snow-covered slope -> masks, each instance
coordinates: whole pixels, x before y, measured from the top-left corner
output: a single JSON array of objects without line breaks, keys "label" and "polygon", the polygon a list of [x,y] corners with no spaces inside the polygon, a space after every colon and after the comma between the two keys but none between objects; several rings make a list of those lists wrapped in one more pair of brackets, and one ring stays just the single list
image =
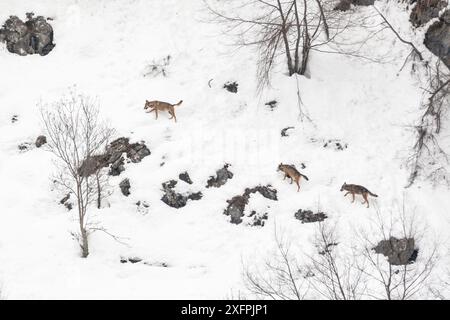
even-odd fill
[{"label": "snow-covered slope", "polygon": [[[382,64],[340,55],[312,53],[309,78],[288,78],[281,67],[275,72],[271,88],[257,96],[253,50],[247,48],[237,51],[230,47],[219,26],[207,23],[202,1],[99,0],[25,1],[3,0],[0,4],[0,22],[13,14],[21,16],[30,11],[53,18],[56,48],[47,56],[16,57],[0,45],[0,282],[7,298],[154,298],[225,298],[242,289],[242,261],[264,259],[274,247],[274,229],[281,228],[300,246],[312,238],[315,224],[301,224],[293,215],[299,209],[321,209],[338,223],[345,239],[352,228],[367,224],[377,207],[383,212],[399,209],[404,198],[408,208],[416,211],[447,246],[450,202],[447,186],[433,187],[423,181],[405,190],[408,172],[404,164],[414,137],[409,127],[419,117],[422,94],[420,79],[407,69],[398,72],[409,50],[386,30],[382,44],[375,41],[371,50],[390,50],[394,62]],[[87,259],[80,259],[78,245],[69,235],[76,227],[74,215],[58,203],[64,195],[52,189],[51,176],[54,171],[51,154],[40,148],[20,153],[17,145],[43,134],[38,103],[56,100],[70,89],[97,97],[102,115],[118,132],[134,141],[144,141],[153,153],[140,163],[127,165],[126,171],[110,180],[113,193],[108,199],[109,206],[92,212],[109,232],[124,238],[125,246],[100,232],[91,237],[91,253]],[[278,190],[279,201],[272,201],[256,195],[250,199],[250,208],[268,211],[268,222],[262,228],[231,224],[223,212],[229,199],[251,186],[270,184]],[[189,172],[194,185],[178,183],[180,189],[203,192],[203,199],[190,202],[182,209],[170,208],[161,201],[161,184],[184,171]],[[338,191],[344,182],[362,184],[380,196],[371,200],[371,209],[351,202]],[[157,120],[142,110],[146,99],[176,102],[183,98],[184,104],[177,108],[177,124],[162,112]],[[276,169],[280,162],[307,165],[303,171],[311,180],[302,182],[299,194]],[[205,189],[206,180],[227,162],[235,176],[220,188]],[[145,66],[168,55],[172,56],[167,77],[144,77]],[[168,264],[167,268],[142,264],[119,263],[121,257],[139,257],[147,261]],[[314,123],[300,122],[297,100],[298,87],[306,110]],[[344,151],[323,148],[323,140],[339,139],[349,145]],[[408,23],[393,4],[389,16],[405,30]],[[131,181],[131,195],[125,198],[117,185],[125,176]],[[227,81],[238,81],[238,94],[229,93],[221,87]],[[135,203],[140,200],[150,204],[148,215],[138,212]],[[264,104],[274,99],[280,102],[273,112]],[[281,137],[280,130],[293,125],[288,137]],[[19,121],[11,123],[12,115],[18,115]]]}]

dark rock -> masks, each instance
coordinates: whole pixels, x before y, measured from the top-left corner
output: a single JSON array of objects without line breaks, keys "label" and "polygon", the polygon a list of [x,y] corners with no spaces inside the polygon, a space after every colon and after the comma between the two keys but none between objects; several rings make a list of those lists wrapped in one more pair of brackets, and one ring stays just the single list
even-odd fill
[{"label": "dark rock", "polygon": [[128,261],[133,264],[138,263],[142,261],[142,259],[138,257],[131,257],[133,258],[128,258]]},{"label": "dark rock", "polygon": [[341,141],[337,139],[331,139],[327,141],[326,141],[323,146],[325,148],[331,148],[337,151],[342,151],[348,148],[348,144]]},{"label": "dark rock", "polygon": [[11,119],[11,123],[14,123],[18,121],[19,117],[18,115],[13,115]]},{"label": "dark rock", "polygon": [[120,182],[119,186],[123,195],[125,196],[129,196],[131,194],[130,191],[131,186],[130,182],[128,178],[126,178]]},{"label": "dark rock", "polygon": [[[264,197],[272,200],[277,201],[277,190],[272,188],[269,186],[258,186],[253,188],[247,188],[243,194],[244,195],[238,195],[227,201],[228,205],[223,213],[231,218],[230,222],[234,224],[238,224],[242,223],[242,219],[245,215],[244,212],[250,198],[251,194],[258,192]],[[258,219],[260,219],[262,224],[259,224],[263,226],[264,224],[262,220],[267,220],[267,213],[258,217],[253,221],[257,224],[252,225],[258,225]],[[250,216],[252,216],[256,214],[256,213]]]},{"label": "dark rock", "polygon": [[424,43],[427,48],[434,54],[439,57],[446,66],[450,69],[450,10],[446,10],[441,16],[439,20],[432,24],[426,32],[425,37]]},{"label": "dark rock", "polygon": [[190,178],[189,174],[186,172],[179,174],[179,179],[189,184],[192,184],[193,183],[191,179]]},{"label": "dark rock", "polygon": [[251,194],[258,192],[264,197],[271,200],[277,201],[277,190],[268,185],[269,186],[259,186],[252,188],[247,188],[244,193],[244,195],[248,196]]},{"label": "dark rock", "polygon": [[377,246],[372,249],[378,254],[382,254],[388,258],[388,262],[392,265],[406,265],[412,263],[416,260],[418,253],[418,249],[415,249],[415,242],[414,238],[408,238],[398,239],[394,237],[390,237],[389,240],[383,240],[379,242]]},{"label": "dark rock", "polygon": [[109,163],[112,163],[116,161],[121,157],[123,153],[126,153],[128,159],[130,159],[132,163],[137,163],[147,156],[148,156],[152,153],[150,151],[143,142],[130,144],[129,142],[129,138],[122,137],[110,143],[106,150],[106,154],[109,155]]},{"label": "dark rock", "polygon": [[233,93],[237,93],[238,91],[238,83],[236,82],[228,82],[226,83],[225,83],[223,87],[228,91]]},{"label": "dark rock", "polygon": [[124,167],[125,161],[123,157],[121,157],[118,159],[110,165],[109,175],[114,176],[119,176],[124,170],[125,172],[125,165]]},{"label": "dark rock", "polygon": [[203,195],[202,192],[196,192],[198,193],[193,193],[188,195],[188,199],[191,200],[198,200],[202,199]]},{"label": "dark rock", "polygon": [[277,106],[278,102],[275,100],[271,100],[273,101],[270,101],[264,104],[267,106],[271,109],[272,112]]},{"label": "dark rock", "polygon": [[163,183],[162,185],[164,190],[168,189],[172,189],[176,186],[178,182],[175,180],[170,180],[168,181]]},{"label": "dark rock", "polygon": [[94,174],[106,165],[108,161],[108,156],[106,155],[96,155],[90,157],[84,161],[78,170],[78,172],[81,176],[86,177],[87,177]]},{"label": "dark rock", "polygon": [[161,200],[169,206],[177,209],[186,206],[188,200],[200,200],[203,196],[201,192],[193,193],[185,195],[178,193],[173,190],[178,182],[174,180],[169,181],[162,184],[164,194]]},{"label": "dark rock", "polygon": [[71,195],[69,192],[65,197],[60,200],[60,204],[64,205],[67,209],[69,211],[73,209],[73,203],[70,201],[69,201],[71,197]]},{"label": "dark rock", "polygon": [[208,179],[206,188],[214,187],[218,188],[224,185],[227,181],[229,179],[233,178],[233,173],[228,170],[228,169],[230,165],[225,163],[224,167],[216,171],[216,177],[211,176],[209,180]]},{"label": "dark rock", "polygon": [[47,141],[46,136],[41,135],[37,137],[35,144],[37,148],[39,148],[43,145],[47,143]]},{"label": "dark rock", "polygon": [[228,205],[224,212],[224,214],[230,216],[231,218],[230,222],[234,224],[239,224],[242,222],[242,218],[244,215],[245,206],[248,204],[249,196],[242,196],[238,195],[240,196],[236,196],[229,200],[227,200]]},{"label": "dark rock", "polygon": [[45,57],[55,46],[53,42],[53,27],[48,23],[44,17],[38,15],[35,19],[33,13],[27,13],[27,20],[25,23],[16,16],[11,16],[4,24],[0,30],[0,42],[6,42],[6,46],[8,51],[19,55],[38,54]]},{"label": "dark rock", "polygon": [[431,20],[439,16],[439,12],[443,9],[448,5],[447,1],[443,0],[417,0],[416,3],[411,12],[410,19],[411,23],[416,27],[419,27],[425,24]]},{"label": "dark rock", "polygon": [[281,135],[282,137],[286,137],[290,135],[287,134],[287,131],[291,129],[295,129],[295,127],[287,127],[283,129],[282,128]]},{"label": "dark rock", "polygon": [[121,257],[120,260],[121,263],[127,263],[129,262],[133,264],[138,263],[143,261],[144,260],[138,257],[131,257],[127,258]]},{"label": "dark rock", "polygon": [[32,143],[26,142],[25,142],[18,145],[18,149],[23,152],[28,151],[33,148]]},{"label": "dark rock", "polygon": [[109,174],[113,176],[119,176],[125,169],[124,165],[125,161],[123,154],[125,153],[127,157],[131,162],[136,163],[140,162],[142,159],[151,154],[150,150],[146,146],[143,142],[130,144],[128,138],[122,137],[110,143],[106,149],[105,153],[101,155],[95,155],[85,160],[80,167],[79,170],[80,175],[85,176],[89,176],[95,173],[102,168],[110,166]]},{"label": "dark rock", "polygon": [[252,211],[250,215],[248,216],[253,218],[251,222],[249,222],[249,225],[254,226],[259,226],[263,227],[268,219],[268,213],[265,213],[261,215],[257,214],[257,212],[256,211]]},{"label": "dark rock", "polygon": [[351,7],[351,5],[360,6],[369,6],[374,4],[375,0],[341,0],[334,8],[334,10],[342,11],[346,11],[350,9]]},{"label": "dark rock", "polygon": [[305,210],[299,209],[295,214],[295,218],[299,220],[303,223],[310,223],[324,221],[327,217],[327,215],[322,212],[314,213],[310,210]]}]

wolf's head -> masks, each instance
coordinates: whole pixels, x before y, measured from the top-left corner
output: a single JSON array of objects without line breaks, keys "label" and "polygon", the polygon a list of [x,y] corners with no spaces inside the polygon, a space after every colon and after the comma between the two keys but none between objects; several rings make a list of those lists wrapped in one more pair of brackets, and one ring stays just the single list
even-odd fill
[{"label": "wolf's head", "polygon": [[346,185],[347,185],[345,181],[340,190],[341,192],[345,190]]},{"label": "wolf's head", "polygon": [[284,166],[281,162],[278,167],[277,171],[281,171],[283,168]]}]

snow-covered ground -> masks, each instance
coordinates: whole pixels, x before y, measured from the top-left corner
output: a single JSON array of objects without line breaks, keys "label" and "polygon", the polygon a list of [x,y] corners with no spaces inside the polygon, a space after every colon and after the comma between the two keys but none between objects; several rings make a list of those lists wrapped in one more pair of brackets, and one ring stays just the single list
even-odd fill
[{"label": "snow-covered ground", "polygon": [[[339,224],[343,238],[351,241],[350,231],[367,224],[378,207],[381,212],[397,211],[403,203],[422,218],[442,244],[441,275],[447,268],[450,197],[448,186],[433,186],[424,180],[405,190],[409,172],[404,165],[414,138],[410,126],[420,117],[421,79],[407,67],[398,73],[410,50],[386,29],[382,39],[369,44],[368,50],[380,55],[389,50],[392,62],[380,64],[352,57],[314,52],[311,58],[311,78],[287,77],[282,66],[275,70],[271,87],[260,95],[256,93],[255,54],[250,47],[236,51],[222,34],[220,26],[207,23],[202,0],[147,0],[37,0],[29,1],[1,0],[0,5],[0,22],[13,14],[22,17],[29,11],[53,18],[56,48],[48,55],[22,57],[8,53],[4,45],[0,44],[0,284],[7,299],[105,298],[143,299],[224,299],[242,290],[242,261],[261,261],[270,255],[274,246],[274,231],[281,228],[297,245],[306,247],[313,234],[315,224],[301,224],[293,215],[299,209],[321,209]],[[110,232],[125,239],[126,246],[102,233],[91,236],[89,258],[80,259],[78,246],[69,233],[76,229],[75,214],[57,203],[65,195],[53,190],[51,179],[54,168],[51,154],[42,148],[20,153],[17,146],[43,133],[38,104],[55,100],[71,89],[97,97],[102,115],[118,132],[134,141],[144,141],[153,153],[138,164],[129,164],[121,175],[109,179],[113,193],[108,199],[109,206],[91,212]],[[233,225],[223,213],[229,199],[251,186],[270,184],[278,190],[279,201],[272,201],[257,195],[252,196],[248,209],[267,210],[269,219],[264,227]],[[185,208],[173,209],[162,202],[161,184],[187,170],[194,183],[189,185],[179,182],[176,188],[203,192],[203,200],[189,202]],[[361,184],[380,196],[371,200],[371,209],[357,203],[353,204],[338,191],[344,182]],[[276,169],[280,162],[307,165],[303,171],[311,180],[302,182],[299,194]],[[145,99],[184,103],[176,109],[177,123],[161,112],[158,120],[143,111]],[[220,188],[205,188],[206,180],[227,162],[235,176]],[[414,35],[408,28],[408,17],[393,3],[387,11],[391,20],[409,36],[416,36],[421,49],[420,33]],[[144,77],[145,65],[171,55],[167,77]],[[149,262],[169,264],[167,268],[142,264],[120,263],[120,258],[137,256]],[[344,151],[323,148],[324,140],[339,139],[349,145]],[[313,123],[300,122],[296,88]],[[131,196],[123,197],[117,184],[126,176],[131,181]],[[229,93],[221,87],[227,81],[238,81],[238,94]],[[148,215],[138,212],[135,203],[140,200],[150,204]],[[280,103],[271,111],[264,103],[275,99]],[[293,126],[288,137],[281,137],[280,130]],[[18,122],[11,123],[12,115],[18,115]]]}]

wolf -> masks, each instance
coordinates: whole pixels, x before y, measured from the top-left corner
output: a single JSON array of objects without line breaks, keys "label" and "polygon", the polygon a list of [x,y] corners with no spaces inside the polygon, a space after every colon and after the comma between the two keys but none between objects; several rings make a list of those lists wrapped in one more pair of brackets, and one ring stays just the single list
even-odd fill
[{"label": "wolf", "polygon": [[298,187],[297,192],[299,192],[300,188],[299,182],[301,178],[302,177],[309,181],[308,177],[302,174],[296,169],[294,165],[288,165],[280,163],[277,171],[282,171],[284,174],[284,181],[288,176],[291,180],[291,184],[295,181]]},{"label": "wolf", "polygon": [[150,101],[146,100],[145,106],[144,109],[146,110],[148,109],[147,113],[152,113],[150,112],[155,111],[156,117],[157,120],[158,118],[158,111],[168,111],[171,116],[172,117],[168,119],[170,119],[174,118],[175,122],[177,122],[174,107],[177,106],[181,105],[183,102],[183,100],[181,100],[176,104],[171,104],[166,102],[158,101]]},{"label": "wolf", "polygon": [[349,193],[352,194],[353,198],[352,204],[355,200],[355,194],[360,194],[364,197],[364,202],[361,203],[363,204],[367,203],[367,208],[369,208],[368,195],[370,195],[374,197],[378,197],[379,196],[371,192],[366,188],[362,186],[353,184],[348,184],[344,183],[341,188],[341,192],[345,190],[347,192],[344,196],[344,197],[348,195]]}]

